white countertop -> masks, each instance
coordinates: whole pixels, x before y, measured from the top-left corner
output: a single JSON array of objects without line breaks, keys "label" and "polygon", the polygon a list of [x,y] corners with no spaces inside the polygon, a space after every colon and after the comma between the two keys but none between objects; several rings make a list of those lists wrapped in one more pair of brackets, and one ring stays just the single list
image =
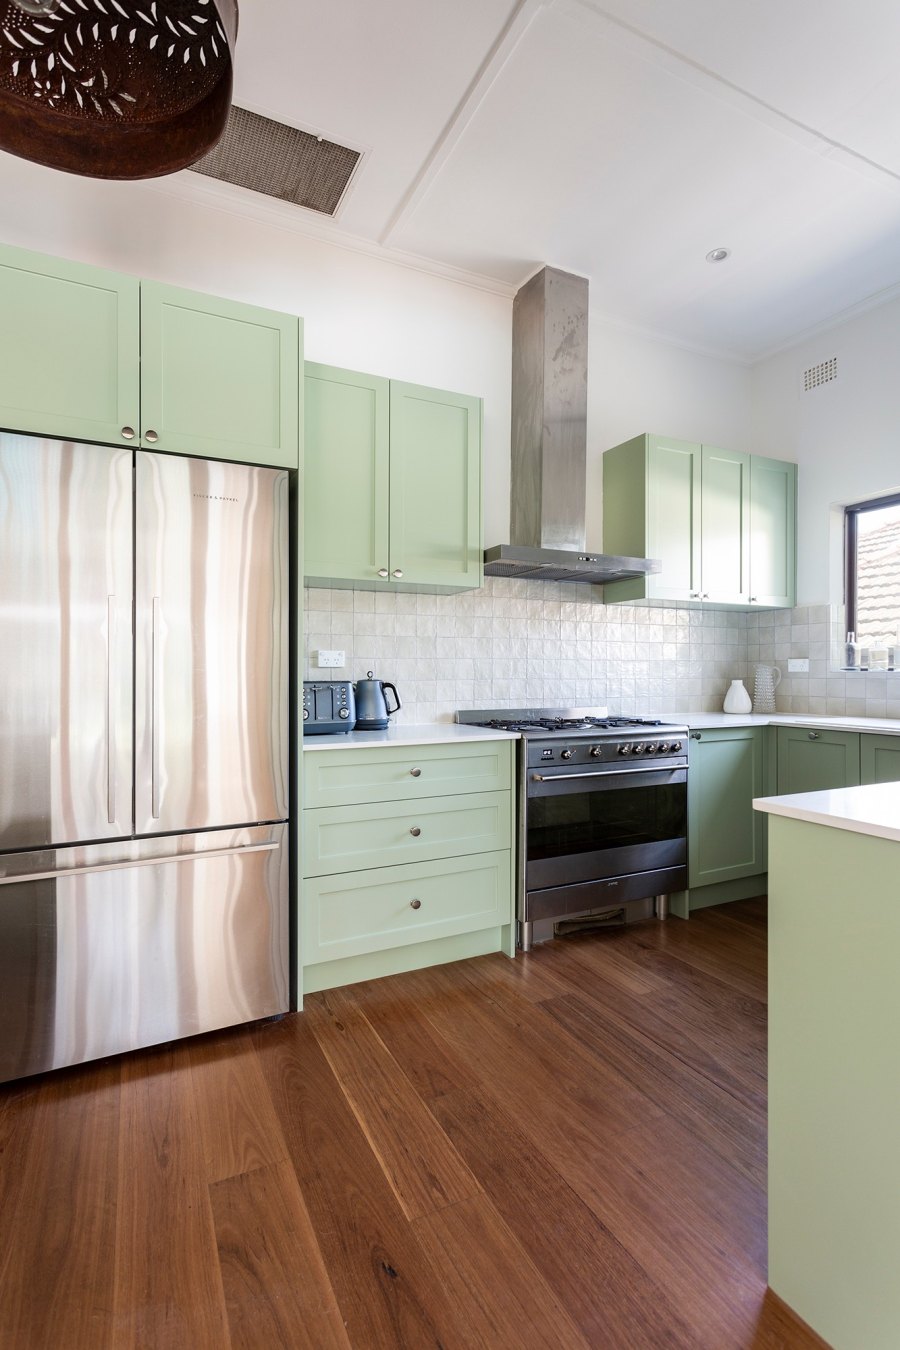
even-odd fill
[{"label": "white countertop", "polygon": [[362,746],[408,746],[486,740],[519,740],[518,734],[499,730],[445,722],[421,724],[391,724],[386,730],[352,732],[321,735],[307,735],[302,738],[302,750],[358,749]]},{"label": "white countertop", "polygon": [[679,722],[697,730],[749,726],[800,726],[874,734],[900,735],[900,720],[896,719],[800,714],[728,714],[717,712],[713,713],[665,713],[659,714],[661,720],[668,722]]},{"label": "white countertop", "polygon": [[845,830],[900,841],[900,782],[868,785],[755,799],[753,805],[759,811]]}]

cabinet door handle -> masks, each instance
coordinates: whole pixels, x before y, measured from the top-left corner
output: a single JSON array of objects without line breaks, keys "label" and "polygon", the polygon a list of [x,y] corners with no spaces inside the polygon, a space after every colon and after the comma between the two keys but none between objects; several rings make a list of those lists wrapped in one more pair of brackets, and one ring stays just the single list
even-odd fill
[{"label": "cabinet door handle", "polygon": [[416,778],[420,777],[422,771],[420,767],[415,767],[409,770],[410,775]]},{"label": "cabinet door handle", "polygon": [[116,624],[116,595],[109,595],[107,614],[107,680],[106,703],[107,777],[107,801],[108,823],[116,824],[116,780],[117,758],[116,723],[116,696],[118,684],[116,673],[117,639]]},{"label": "cabinet door handle", "polygon": [[122,437],[127,440],[132,440],[135,436],[135,432],[133,427],[127,425],[122,427],[121,432]]},{"label": "cabinet door handle", "polygon": [[813,740],[819,739],[820,733],[816,731],[809,731],[808,734],[808,739]]},{"label": "cabinet door handle", "polygon": [[691,591],[689,594],[689,598],[702,598],[699,591]]},{"label": "cabinet door handle", "polygon": [[413,899],[410,903],[410,907],[415,910],[418,910],[421,906],[421,901],[418,899]]},{"label": "cabinet door handle", "polygon": [[159,439],[158,433],[154,430],[145,431],[144,438],[148,443],[153,444],[157,443]]},{"label": "cabinet door handle", "polygon": [[410,834],[414,837],[419,837],[421,834],[421,830],[419,826],[414,826],[410,828]]},{"label": "cabinet door handle", "polygon": [[758,598],[755,596],[751,595],[750,597],[749,595],[749,602],[752,603],[757,603]]},{"label": "cabinet door handle", "polygon": [[690,733],[690,738],[699,741],[702,739],[701,733],[698,731],[694,731]]},{"label": "cabinet door handle", "polygon": [[707,600],[710,598],[709,593],[702,593],[700,597],[702,601],[703,600]]},{"label": "cabinet door handle", "polygon": [[379,568],[377,574],[379,577],[386,578],[388,577],[389,573],[387,568]]},{"label": "cabinet door handle", "polygon": [[394,570],[392,574],[394,578],[399,579],[403,577],[403,570],[398,568]]}]

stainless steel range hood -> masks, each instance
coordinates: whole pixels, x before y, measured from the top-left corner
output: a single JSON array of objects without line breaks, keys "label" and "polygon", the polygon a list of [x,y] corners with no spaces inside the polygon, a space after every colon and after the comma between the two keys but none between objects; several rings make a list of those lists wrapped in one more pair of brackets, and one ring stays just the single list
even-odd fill
[{"label": "stainless steel range hood", "polygon": [[546,266],[518,291],[513,308],[512,379],[512,474],[510,544],[491,547],[484,553],[485,575],[599,584],[642,576],[661,570],[659,561],[602,555],[585,549],[585,505],[588,319],[588,280]]}]

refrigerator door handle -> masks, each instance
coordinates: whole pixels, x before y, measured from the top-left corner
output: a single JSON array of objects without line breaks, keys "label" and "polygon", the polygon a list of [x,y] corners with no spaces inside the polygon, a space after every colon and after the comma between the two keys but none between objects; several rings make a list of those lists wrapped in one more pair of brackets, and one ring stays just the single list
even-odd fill
[{"label": "refrigerator door handle", "polygon": [[56,880],[79,875],[86,875],[109,871],[119,871],[133,868],[194,861],[267,851],[275,851],[281,846],[278,840],[255,844],[248,844],[216,849],[194,851],[149,858],[133,859],[121,859],[113,862],[78,866],[41,872],[20,873],[12,876],[0,877],[0,886],[27,883],[46,880]]},{"label": "refrigerator door handle", "polygon": [[151,663],[151,815],[153,819],[160,819],[160,792],[159,733],[161,667],[160,669],[160,596],[153,596],[152,603]]},{"label": "refrigerator door handle", "polygon": [[107,688],[106,711],[107,773],[107,820],[113,826],[116,821],[116,766],[117,754],[115,701],[116,697],[115,656],[117,648],[116,613],[116,595],[108,595],[107,629]]}]

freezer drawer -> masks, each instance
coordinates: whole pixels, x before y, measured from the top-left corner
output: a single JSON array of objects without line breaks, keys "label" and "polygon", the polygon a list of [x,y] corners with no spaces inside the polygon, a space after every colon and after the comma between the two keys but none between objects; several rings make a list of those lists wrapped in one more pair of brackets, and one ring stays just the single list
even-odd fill
[{"label": "freezer drawer", "polygon": [[0,856],[0,1082],[279,1013],[288,1009],[288,857],[284,825]]}]

